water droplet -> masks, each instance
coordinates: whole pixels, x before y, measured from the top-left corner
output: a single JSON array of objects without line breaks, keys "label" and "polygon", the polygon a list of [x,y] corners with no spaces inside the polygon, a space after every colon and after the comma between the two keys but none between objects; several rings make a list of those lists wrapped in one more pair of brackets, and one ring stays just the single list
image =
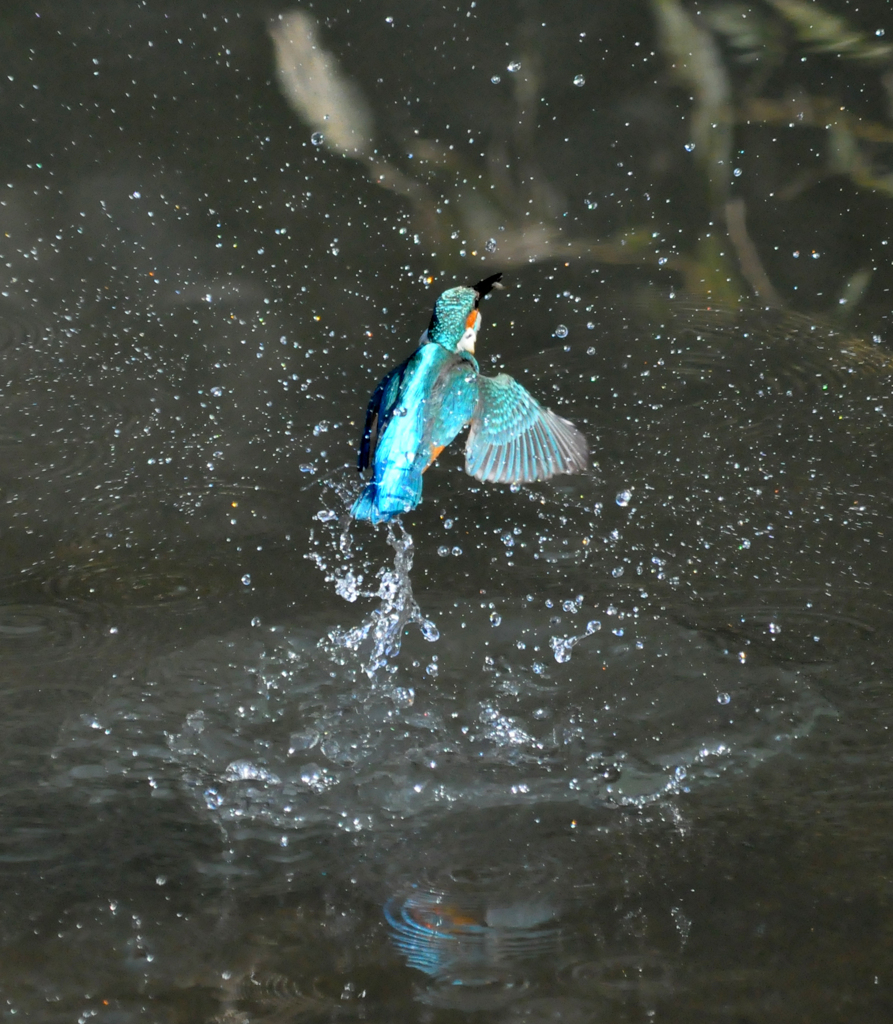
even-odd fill
[{"label": "water droplet", "polygon": [[437,554],[441,557],[448,557],[450,553],[450,549],[447,545],[443,545],[437,548]]},{"label": "water droplet", "polygon": [[498,612],[494,611],[490,615],[490,623],[494,628],[500,625],[502,620],[501,616]]},{"label": "water droplet", "polygon": [[330,521],[337,518],[337,514],[334,510],[328,509],[321,509],[316,515],[316,519],[322,522]]},{"label": "water droplet", "polygon": [[631,490],[623,490],[617,494],[615,500],[617,505],[621,507],[627,507],[631,501],[632,495]]},{"label": "water droplet", "polygon": [[617,578],[623,576],[624,572],[624,567],[619,566],[614,568],[611,572],[612,577]]},{"label": "water droplet", "polygon": [[743,173],[741,168],[734,168],[733,171],[733,175],[736,177],[740,177]]},{"label": "water droplet", "polygon": [[586,626],[586,634],[588,635],[601,630],[602,626],[601,622],[598,620],[590,620]]},{"label": "water droplet", "polygon": [[730,703],[731,697],[728,693],[722,692],[717,694],[717,702],[722,705],[726,705]]},{"label": "water droplet", "polygon": [[507,70],[512,73],[518,72],[521,68],[521,61],[511,61],[507,66]]},{"label": "water droplet", "polygon": [[497,75],[493,75],[490,80],[492,84],[499,84],[501,81],[501,76]]},{"label": "water droplet", "polygon": [[598,206],[598,201],[590,196],[588,196],[584,201],[586,207],[590,210],[595,210]]},{"label": "water droplet", "polygon": [[215,397],[221,397],[223,394],[223,387],[215,386],[210,389],[210,394]]},{"label": "water droplet", "polygon": [[463,552],[460,546],[454,546],[451,550],[451,554],[454,556],[462,556]]},{"label": "water droplet", "polygon": [[316,132],[312,133],[310,141],[315,146],[321,146],[324,141],[324,137],[323,132]]},{"label": "water droplet", "polygon": [[578,87],[582,87],[585,83],[585,77],[581,74],[577,74],[573,80],[573,84]]},{"label": "water droplet", "polygon": [[351,603],[355,602],[362,593],[359,588],[364,578],[362,574],[356,575],[349,569],[341,579],[335,578],[335,585],[336,593],[343,599]]},{"label": "water droplet", "polygon": [[695,143],[689,142],[684,145],[684,149],[689,153],[695,150]]},{"label": "water droplet", "polygon": [[568,336],[569,332],[568,328],[565,325],[561,324],[556,327],[554,332],[554,336],[560,338],[564,338]]},{"label": "water droplet", "polygon": [[224,777],[226,782],[241,781],[251,781],[268,782],[276,785],[280,783],[280,779],[272,772],[254,763],[249,759],[239,759],[230,763],[226,768]]},{"label": "water droplet", "polygon": [[394,703],[401,707],[411,707],[415,701],[415,690],[411,687],[396,687],[391,694]]},{"label": "water droplet", "polygon": [[553,636],[550,640],[550,644],[553,650],[555,661],[559,663],[567,663],[571,658],[572,649],[578,638],[574,637],[569,637],[565,639]]},{"label": "water droplet", "polygon": [[245,573],[241,578],[241,583],[246,586],[249,586],[251,583],[251,578],[250,574]]},{"label": "water droplet", "polygon": [[675,770],[674,774],[677,780],[682,780],[686,778],[687,774],[687,770],[682,766],[678,766]]},{"label": "water droplet", "polygon": [[392,25],[394,24],[394,18],[391,16],[386,16],[385,20],[387,24]]},{"label": "water droplet", "polygon": [[659,257],[658,262],[659,265],[664,265],[667,263],[668,259],[667,257]]},{"label": "water droplet", "polygon": [[318,788],[323,779],[323,773],[321,768],[315,763],[311,763],[304,766],[301,772],[300,778],[302,782],[314,789]]},{"label": "water droplet", "polygon": [[781,633],[781,626],[774,622],[770,622],[768,627],[770,634],[776,635]]},{"label": "water droplet", "polygon": [[493,238],[491,238],[486,242],[485,247],[486,251],[491,252],[495,252],[497,248],[497,241]]},{"label": "water droplet", "polygon": [[316,730],[311,728],[292,733],[289,738],[289,744],[288,753],[290,757],[295,753],[313,748],[318,742],[320,738],[320,733]]},{"label": "water droplet", "polygon": [[250,623],[252,627],[257,628],[262,625],[262,620],[256,616],[252,618]]},{"label": "water droplet", "polygon": [[440,636],[439,630],[434,623],[429,620],[423,620],[420,625],[420,627],[423,637],[430,642],[434,642],[438,640]]},{"label": "water droplet", "polygon": [[438,676],[439,671],[439,667],[436,662],[437,661],[432,661],[426,668],[426,672],[429,676],[434,677]]}]

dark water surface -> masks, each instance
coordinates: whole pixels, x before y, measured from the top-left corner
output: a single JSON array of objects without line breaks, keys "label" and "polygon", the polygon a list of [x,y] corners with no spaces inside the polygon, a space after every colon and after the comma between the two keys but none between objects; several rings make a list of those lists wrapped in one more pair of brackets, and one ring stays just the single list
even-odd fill
[{"label": "dark water surface", "polygon": [[[266,3],[64,2],[3,7],[0,178],[0,913],[0,1016],[5,1020],[103,1022],[461,1021],[887,1022],[893,1014],[893,760],[893,520],[889,196],[878,182],[891,151],[880,130],[735,120],[732,175],[712,140],[709,81],[727,81],[736,101],[786,103],[817,118],[834,96],[870,125],[889,124],[890,56],[858,51],[881,43],[886,4],[826,7],[853,22],[848,51],[794,32],[759,82],[723,18],[779,18],[773,5],[704,5],[702,14],[682,4],[315,4],[298,13]],[[592,472],[522,489],[480,485],[463,473],[460,445],[426,475],[424,504],[389,531],[344,523],[356,485],[352,451],[370,388],[414,346],[438,290],[501,270],[508,289],[487,299],[478,350],[485,373],[504,368],[589,435]],[[693,85],[672,77],[671,24],[697,42]]]}]

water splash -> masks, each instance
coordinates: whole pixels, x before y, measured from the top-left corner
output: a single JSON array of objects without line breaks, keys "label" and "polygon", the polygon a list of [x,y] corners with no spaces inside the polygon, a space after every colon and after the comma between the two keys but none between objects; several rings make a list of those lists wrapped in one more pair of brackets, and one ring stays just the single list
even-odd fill
[{"label": "water splash", "polygon": [[[381,670],[395,671],[392,661],[399,655],[405,630],[412,624],[418,625],[424,638],[432,643],[439,639],[439,631],[434,623],[423,614],[414,596],[410,577],[414,556],[413,538],[398,519],[388,524],[386,540],[395,553],[392,567],[382,566],[375,574],[379,581],[377,591],[359,589],[365,576],[344,563],[352,558],[350,520],[343,524],[338,544],[340,556],[338,569],[327,574],[326,580],[334,583],[337,594],[353,603],[360,596],[377,598],[380,603],[359,625],[345,629],[340,628],[330,631],[324,643],[356,652],[365,644],[369,643],[369,651],[362,665],[363,672],[374,682]],[[313,558],[321,568],[326,568],[319,554]]]},{"label": "water splash", "polygon": [[439,632],[434,624],[423,615],[413,593],[410,576],[414,556],[412,536],[398,522],[399,534],[392,524],[388,528],[387,541],[395,553],[393,569],[380,570],[381,581],[378,593],[382,605],[371,614],[369,625],[373,643],[370,655],[363,669],[373,680],[377,671],[387,666],[389,659],[394,658],[399,654],[405,629],[412,623],[418,624],[424,637],[432,643],[439,638]]},{"label": "water splash", "polygon": [[572,635],[564,638],[556,636],[550,637],[550,645],[553,651],[555,661],[560,664],[567,662],[571,659],[572,648],[584,638],[593,634],[601,629],[601,622],[597,620],[592,620],[587,623],[585,632],[580,635]]}]

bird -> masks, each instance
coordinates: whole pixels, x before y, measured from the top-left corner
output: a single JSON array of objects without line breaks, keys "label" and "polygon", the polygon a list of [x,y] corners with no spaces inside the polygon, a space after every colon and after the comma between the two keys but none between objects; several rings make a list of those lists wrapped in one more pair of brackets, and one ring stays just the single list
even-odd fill
[{"label": "bird", "polygon": [[470,426],[465,452],[465,472],[481,481],[510,484],[547,480],[556,474],[579,473],[587,467],[589,453],[586,438],[573,424],[543,406],[521,385],[505,372],[493,377],[482,375],[474,355],[476,338],[481,324],[480,301],[495,288],[502,288],[500,272],[470,286],[453,287],[439,294],[430,321],[414,353],[384,376],[370,398],[358,451],[358,468],[361,475],[372,465],[372,476],[352,505],[351,517],[377,525],[415,509],[422,500],[422,475],[464,427]]}]

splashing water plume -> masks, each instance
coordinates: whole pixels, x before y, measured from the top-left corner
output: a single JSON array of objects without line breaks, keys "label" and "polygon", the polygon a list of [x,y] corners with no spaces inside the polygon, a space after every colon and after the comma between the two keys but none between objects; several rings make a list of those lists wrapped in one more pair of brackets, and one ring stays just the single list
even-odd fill
[{"label": "splashing water plume", "polygon": [[[358,625],[347,629],[337,629],[329,632],[327,640],[337,646],[356,652],[367,639],[371,639],[371,649],[361,668],[374,683],[380,670],[388,668],[390,661],[399,655],[405,630],[410,624],[417,624],[426,640],[433,642],[439,639],[439,631],[433,622],[424,616],[414,596],[410,576],[414,557],[412,536],[398,520],[388,525],[386,539],[394,554],[393,568],[381,567],[376,574],[380,581],[377,592],[359,591],[357,586],[364,578],[349,568],[342,575],[330,574],[326,579],[334,582],[337,594],[352,602],[359,596],[377,597],[381,604]],[[338,545],[340,553],[346,558],[351,558],[349,520],[343,529]],[[390,666],[390,672],[396,671],[396,666]]]},{"label": "splashing water plume", "polygon": [[411,535],[400,525],[399,532],[389,525],[387,540],[395,553],[393,570],[382,569],[378,595],[382,603],[371,615],[367,629],[371,633],[373,642],[372,650],[364,668],[368,676],[374,680],[377,671],[387,666],[388,658],[394,658],[399,654],[404,630],[412,623],[418,624],[424,637],[432,643],[439,638],[439,632],[434,624],[424,617],[412,591],[410,572],[413,562],[413,541]]}]

